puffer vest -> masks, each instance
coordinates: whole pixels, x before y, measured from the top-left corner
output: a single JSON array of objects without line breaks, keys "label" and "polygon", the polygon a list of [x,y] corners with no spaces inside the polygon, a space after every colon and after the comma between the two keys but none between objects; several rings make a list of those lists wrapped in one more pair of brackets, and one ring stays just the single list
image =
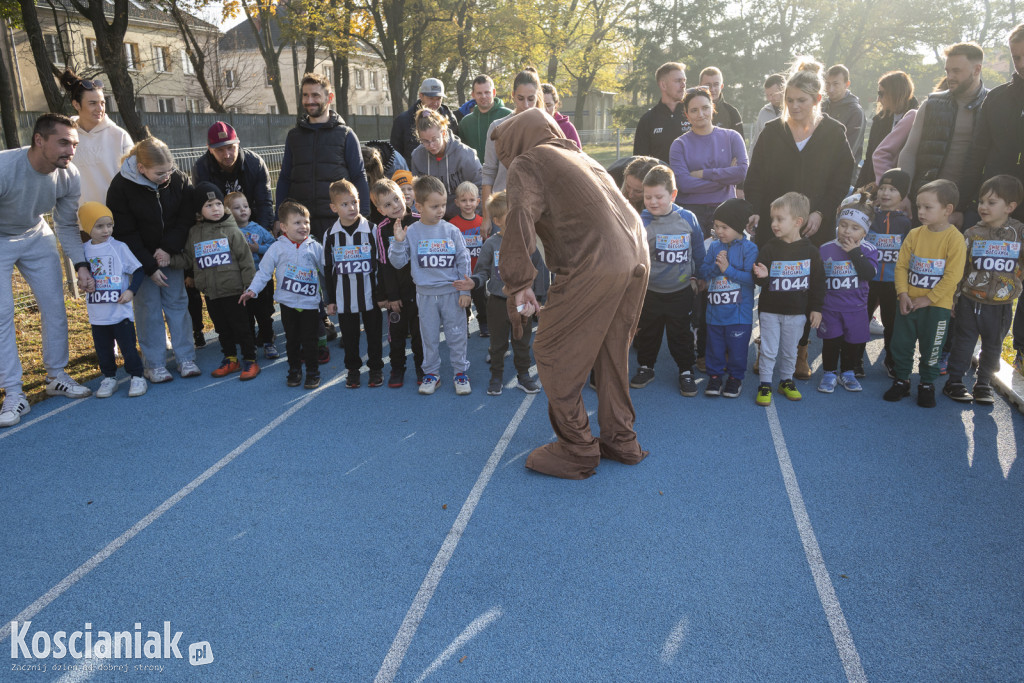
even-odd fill
[{"label": "puffer vest", "polygon": [[289,131],[285,143],[291,150],[292,163],[289,193],[290,198],[303,204],[311,212],[311,230],[318,241],[338,217],[330,209],[329,186],[338,179],[351,179],[345,160],[345,143],[350,130],[336,112],[331,111],[328,121],[318,128],[309,124],[308,117],[304,116],[297,126]]},{"label": "puffer vest", "polygon": [[[917,152],[914,177],[911,189],[911,196],[915,195],[921,186],[937,178],[948,153],[959,106],[951,92],[947,90],[929,95],[921,137]],[[978,95],[967,106],[968,111],[980,107],[989,90],[982,85]],[[978,120],[975,116],[975,127]]]}]

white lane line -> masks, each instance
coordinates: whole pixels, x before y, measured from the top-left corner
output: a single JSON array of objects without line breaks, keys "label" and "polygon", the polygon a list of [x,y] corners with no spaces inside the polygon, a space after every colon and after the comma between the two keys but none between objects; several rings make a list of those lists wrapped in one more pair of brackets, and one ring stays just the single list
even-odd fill
[{"label": "white lane line", "polygon": [[496,620],[501,617],[503,613],[500,606],[495,606],[471,622],[460,634],[430,665],[417,679],[417,683],[421,683],[438,669],[464,645],[480,633]]},{"label": "white lane line", "polygon": [[852,682],[866,682],[867,678],[863,668],[850,631],[832,583],[804,503],[784,438],[775,405],[768,406],[767,416],[782,475],[793,514],[818,593],[823,608],[848,680]]},{"label": "white lane line", "polygon": [[684,616],[674,627],[667,637],[661,652],[660,659],[663,664],[669,664],[674,660],[684,641],[689,629],[688,619]]},{"label": "white lane line", "polygon": [[[72,572],[14,617],[13,621],[21,622],[31,619],[119,549],[210,478],[313,400],[323,391],[342,381],[344,375],[340,375],[309,392],[305,397],[265,426],[184,487],[167,499],[143,518]],[[0,643],[11,635],[11,620],[6,620],[0,628]]]},{"label": "white lane line", "polygon": [[374,680],[378,683],[390,682],[394,680],[431,599],[481,497],[505,451],[538,393],[526,396],[506,428],[470,492],[418,591]]},{"label": "white lane line", "polygon": [[46,414],[28,421],[22,421],[16,426],[5,429],[0,435],[0,440],[8,437],[24,429],[65,411],[88,400],[87,397],[82,399],[73,399],[69,403]]},{"label": "white lane line", "polygon": [[966,456],[969,467],[973,467],[973,463],[975,450],[974,431],[974,412],[968,409],[961,412],[961,418],[964,429],[964,433],[967,440],[967,447]]},{"label": "white lane line", "polygon": [[365,464],[376,458],[376,455],[368,458],[364,460],[354,467],[344,473],[342,476],[346,476],[357,470]]}]

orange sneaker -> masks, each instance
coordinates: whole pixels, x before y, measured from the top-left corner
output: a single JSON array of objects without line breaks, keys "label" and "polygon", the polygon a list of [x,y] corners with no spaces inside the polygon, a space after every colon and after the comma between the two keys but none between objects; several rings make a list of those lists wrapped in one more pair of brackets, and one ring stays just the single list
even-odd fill
[{"label": "orange sneaker", "polygon": [[219,367],[211,372],[211,375],[218,378],[226,376],[231,373],[239,371],[240,367],[239,363],[235,358],[225,357]]},{"label": "orange sneaker", "polygon": [[241,381],[246,381],[255,378],[260,373],[260,369],[258,365],[255,361],[248,361],[242,360],[242,371],[240,377]]}]

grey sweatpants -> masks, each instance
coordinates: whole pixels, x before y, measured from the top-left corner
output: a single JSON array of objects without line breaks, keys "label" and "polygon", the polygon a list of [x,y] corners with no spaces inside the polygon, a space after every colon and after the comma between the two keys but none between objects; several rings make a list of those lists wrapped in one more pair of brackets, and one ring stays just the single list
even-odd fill
[{"label": "grey sweatpants", "polygon": [[31,290],[39,308],[42,326],[42,349],[44,365],[48,375],[52,376],[66,367],[69,361],[68,326],[64,298],[63,279],[55,235],[49,226],[30,230],[19,236],[0,238],[0,387],[6,390],[8,396],[22,391],[22,368],[18,354],[14,321],[14,306],[12,284],[13,270],[16,266]]},{"label": "grey sweatpants", "polygon": [[450,355],[450,362],[455,374],[468,372],[469,364],[467,357],[467,322],[465,310],[458,305],[459,291],[454,291],[449,294],[435,295],[417,293],[417,303],[424,358],[422,368],[424,373],[437,375],[440,367],[439,345],[442,324]]},{"label": "grey sweatpants", "polygon": [[761,341],[760,348],[759,375],[761,383],[771,384],[776,364],[778,362],[780,380],[792,379],[795,368],[798,344],[803,332],[807,319],[807,315],[784,315],[762,312],[759,315]]}]

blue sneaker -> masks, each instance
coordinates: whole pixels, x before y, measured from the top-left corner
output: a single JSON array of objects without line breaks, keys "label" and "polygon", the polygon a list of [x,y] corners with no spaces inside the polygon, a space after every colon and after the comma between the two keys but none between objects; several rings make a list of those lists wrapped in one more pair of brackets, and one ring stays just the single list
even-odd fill
[{"label": "blue sneaker", "polygon": [[825,371],[817,388],[818,392],[830,394],[834,392],[837,384],[838,378],[836,372]]},{"label": "blue sneaker", "polygon": [[841,374],[839,378],[839,382],[847,391],[856,392],[862,391],[862,387],[855,375],[854,371],[846,371]]},{"label": "blue sneaker", "polygon": [[272,343],[267,343],[263,345],[266,359],[271,360],[279,358],[280,354],[276,346]]},{"label": "blue sneaker", "polygon": [[424,374],[422,382],[419,386],[418,390],[420,394],[426,395],[430,395],[434,393],[438,384],[438,376],[433,374]]}]

